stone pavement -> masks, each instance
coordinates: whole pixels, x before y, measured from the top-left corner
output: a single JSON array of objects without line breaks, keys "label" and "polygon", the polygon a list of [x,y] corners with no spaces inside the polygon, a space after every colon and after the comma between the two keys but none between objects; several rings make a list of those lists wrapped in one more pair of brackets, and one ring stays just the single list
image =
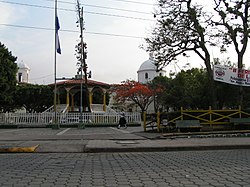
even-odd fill
[{"label": "stone pavement", "polygon": [[226,133],[218,132],[220,133],[213,132],[213,134],[203,133],[191,133],[171,134],[155,133],[143,132],[143,127],[129,127],[126,129],[118,129],[114,127],[96,127],[94,128],[87,128],[83,129],[73,128],[62,128],[58,129],[42,128],[30,128],[8,129],[0,129],[0,152],[25,152],[48,153],[85,153],[108,152],[133,152],[166,151],[202,150],[235,149],[250,149],[250,131],[242,131]]},{"label": "stone pavement", "polygon": [[250,187],[250,150],[244,150],[189,151],[167,152],[130,152],[126,153],[122,152],[112,153],[45,153],[27,154],[28,153],[16,154],[8,153],[0,154],[0,186],[7,187],[66,187],[64,186],[73,187]]}]

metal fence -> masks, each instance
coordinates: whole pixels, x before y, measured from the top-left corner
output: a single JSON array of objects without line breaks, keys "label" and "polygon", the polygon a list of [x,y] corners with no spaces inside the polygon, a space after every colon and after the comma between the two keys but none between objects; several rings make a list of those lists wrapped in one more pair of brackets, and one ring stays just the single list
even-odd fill
[{"label": "metal fence", "polygon": [[[80,113],[67,113],[63,114],[61,113],[57,113],[56,118],[54,113],[3,113],[5,114],[0,114],[0,126],[3,125],[21,125],[32,126],[45,125],[45,126],[56,122],[60,124],[66,124],[64,125],[71,124],[76,124],[80,122]],[[119,114],[107,113],[102,112],[100,113],[83,113],[82,118],[82,122],[86,124],[91,124],[96,125],[94,124],[111,125],[118,124],[120,118]],[[141,115],[140,113],[132,112],[127,112],[126,115],[127,123],[130,124],[141,124]]]}]

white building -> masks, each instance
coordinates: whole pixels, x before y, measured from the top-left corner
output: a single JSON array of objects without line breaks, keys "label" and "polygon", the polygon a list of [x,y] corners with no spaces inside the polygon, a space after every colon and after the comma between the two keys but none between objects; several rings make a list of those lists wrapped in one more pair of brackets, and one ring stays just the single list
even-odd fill
[{"label": "white building", "polygon": [[29,79],[30,69],[27,65],[27,64],[22,63],[18,63],[17,65],[18,67],[18,71],[16,76],[18,84],[19,83],[29,83]]},{"label": "white building", "polygon": [[138,78],[138,82],[142,83],[146,83],[152,81],[155,77],[160,76],[166,76],[166,72],[165,70],[161,70],[157,72],[157,68],[152,58],[153,57],[149,57],[149,59],[143,62],[140,67],[138,71],[137,70]]},{"label": "white building", "polygon": [[[138,82],[145,84],[151,81],[156,77],[161,76],[166,76],[166,71],[164,70],[157,71],[157,68],[154,61],[153,62],[153,58],[150,56],[148,60],[144,61],[141,65],[138,71],[137,70],[138,78]],[[151,104],[148,107],[147,112],[152,113],[154,113],[154,99]]]}]

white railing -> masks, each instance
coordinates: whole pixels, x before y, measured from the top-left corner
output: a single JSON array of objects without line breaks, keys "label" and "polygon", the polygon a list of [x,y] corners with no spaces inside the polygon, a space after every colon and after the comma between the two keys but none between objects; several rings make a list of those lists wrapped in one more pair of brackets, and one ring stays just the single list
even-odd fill
[{"label": "white railing", "polygon": [[[66,104],[60,104],[56,105],[57,107],[57,112],[62,113],[67,113],[68,112],[67,108],[68,110],[68,105]],[[46,109],[43,113],[53,113],[54,111],[54,106],[53,104],[50,108]]]},{"label": "white railing", "polygon": [[[92,113],[93,112],[105,112],[104,109],[104,105],[102,104],[91,104]],[[106,105],[106,113],[118,114],[115,110]]]},{"label": "white railing", "polygon": [[91,108],[92,112],[98,112],[96,113],[100,112],[104,112],[103,108],[103,104],[91,104]]},{"label": "white railing", "polygon": [[[61,124],[76,124],[80,122],[80,117],[81,119],[80,113],[57,113],[56,118],[54,113],[6,113],[4,114],[0,114],[0,125],[6,125],[10,124],[17,125],[36,126],[41,125],[48,125],[57,122]],[[108,124],[106,125],[118,124],[120,118],[119,114],[106,113],[100,112],[102,113],[83,113],[82,116],[82,122],[86,124]],[[141,124],[141,115],[140,113],[132,112],[127,112],[126,115],[127,123],[130,124]]]},{"label": "white railing", "polygon": [[109,113],[117,114],[119,113],[115,111],[115,110],[108,106],[106,106],[106,112]]}]

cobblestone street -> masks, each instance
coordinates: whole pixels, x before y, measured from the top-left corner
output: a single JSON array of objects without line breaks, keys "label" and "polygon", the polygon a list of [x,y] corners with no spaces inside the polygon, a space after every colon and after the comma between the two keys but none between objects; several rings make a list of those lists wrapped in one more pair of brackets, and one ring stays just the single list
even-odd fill
[{"label": "cobblestone street", "polygon": [[250,187],[250,150],[217,150],[213,151],[189,151],[167,152],[144,152],[122,153],[54,153],[42,154],[38,153],[32,154],[0,154],[0,186],[33,186],[83,186],[87,187],[94,186],[106,186],[110,187],[115,186],[145,186],[152,187],[157,186],[182,187],[195,187],[199,186],[203,187],[220,186],[235,187],[239,186],[244,187]]}]

